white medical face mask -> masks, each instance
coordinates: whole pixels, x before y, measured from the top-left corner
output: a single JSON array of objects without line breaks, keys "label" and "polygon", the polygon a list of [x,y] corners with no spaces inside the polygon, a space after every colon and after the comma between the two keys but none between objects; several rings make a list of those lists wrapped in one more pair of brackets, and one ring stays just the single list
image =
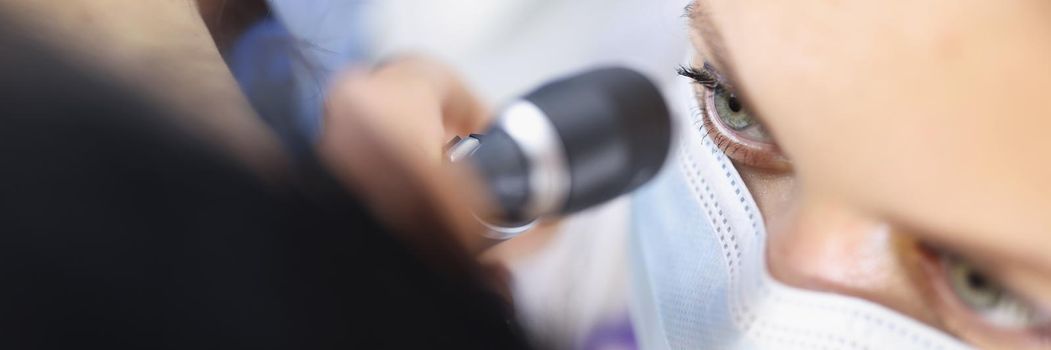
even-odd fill
[{"label": "white medical face mask", "polygon": [[765,226],[752,198],[729,159],[705,136],[692,86],[684,82],[668,95],[673,105],[682,106],[679,110],[677,143],[662,174],[633,197],[631,240],[632,315],[639,344],[645,349],[962,349],[968,347],[947,335],[877,304],[856,298],[789,287],[773,279],[765,268]]}]

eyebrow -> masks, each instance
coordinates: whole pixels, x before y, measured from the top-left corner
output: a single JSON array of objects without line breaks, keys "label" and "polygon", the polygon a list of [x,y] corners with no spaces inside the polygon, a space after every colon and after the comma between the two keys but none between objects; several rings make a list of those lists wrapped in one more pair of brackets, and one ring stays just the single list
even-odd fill
[{"label": "eyebrow", "polygon": [[689,20],[689,24],[697,33],[708,49],[711,57],[707,58],[731,81],[737,81],[736,76],[736,71],[730,62],[727,50],[722,36],[711,19],[708,9],[702,0],[694,0],[684,8],[684,16]]}]

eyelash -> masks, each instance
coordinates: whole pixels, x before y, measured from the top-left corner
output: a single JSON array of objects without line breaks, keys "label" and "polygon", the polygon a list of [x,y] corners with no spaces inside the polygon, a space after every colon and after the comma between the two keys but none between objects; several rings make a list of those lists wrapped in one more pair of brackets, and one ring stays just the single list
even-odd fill
[{"label": "eyelash", "polygon": [[[749,139],[738,132],[729,130],[718,111],[713,105],[716,98],[725,94],[729,94],[730,98],[734,98],[734,89],[710,64],[705,63],[702,68],[679,66],[678,74],[688,78],[705,89],[697,93],[698,102],[707,136],[711,137],[713,141],[727,156],[735,161],[746,165],[773,170],[790,170],[790,162],[783,156],[775,143]],[[762,124],[753,118],[749,118],[756,124],[751,127],[762,128]]]},{"label": "eyelash", "polygon": [[677,71],[679,75],[692,79],[696,83],[710,89],[720,89],[724,88],[724,84],[716,73],[711,69],[707,63],[705,63],[705,68],[700,69],[684,66],[680,66]]}]

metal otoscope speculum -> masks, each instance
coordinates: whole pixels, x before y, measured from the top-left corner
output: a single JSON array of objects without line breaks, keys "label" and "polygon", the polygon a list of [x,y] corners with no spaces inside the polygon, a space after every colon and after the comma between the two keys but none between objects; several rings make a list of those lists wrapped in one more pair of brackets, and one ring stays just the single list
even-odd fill
[{"label": "metal otoscope speculum", "polygon": [[490,229],[490,237],[497,239],[508,239],[526,231],[541,217],[570,214],[605,202],[635,189],[652,178],[661,168],[669,151],[672,132],[671,116],[658,88],[642,74],[625,68],[604,68],[590,71],[546,84],[507,106],[483,135],[474,134],[453,140],[445,153],[451,162],[467,164],[473,168],[496,207],[475,211],[475,216]]}]

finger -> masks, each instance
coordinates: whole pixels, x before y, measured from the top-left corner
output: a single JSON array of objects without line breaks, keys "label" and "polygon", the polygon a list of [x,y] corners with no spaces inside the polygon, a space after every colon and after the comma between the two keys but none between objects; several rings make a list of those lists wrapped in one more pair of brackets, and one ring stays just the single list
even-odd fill
[{"label": "finger", "polygon": [[441,120],[443,128],[448,134],[463,135],[478,131],[488,123],[489,119],[488,110],[483,103],[472,94],[462,79],[457,76],[450,67],[435,61],[417,57],[405,57],[381,66],[373,75],[373,79],[380,83],[388,81],[403,84],[412,84],[417,83],[426,85],[429,91],[434,93],[441,112]]},{"label": "finger", "polygon": [[466,200],[473,197],[474,189],[469,183],[453,177],[442,164],[442,147],[447,140],[446,131],[470,128],[484,118],[484,109],[467,91],[461,82],[446,67],[421,59],[412,59],[389,64],[374,72],[349,72],[339,79],[333,87],[327,105],[325,129],[319,145],[324,159],[345,182],[364,198],[371,207],[389,224],[402,230],[427,235],[426,231],[434,230],[433,225],[413,225],[424,221],[416,219],[421,215],[440,216],[449,230],[464,247],[474,253],[486,244],[479,225],[470,217]]}]

